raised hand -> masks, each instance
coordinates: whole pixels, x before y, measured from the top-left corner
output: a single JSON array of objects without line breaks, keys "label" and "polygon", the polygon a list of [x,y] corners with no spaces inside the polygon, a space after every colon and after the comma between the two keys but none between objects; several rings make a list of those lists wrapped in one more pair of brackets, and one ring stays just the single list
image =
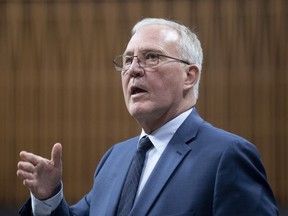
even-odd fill
[{"label": "raised hand", "polygon": [[51,156],[51,160],[42,157],[25,151],[20,151],[20,157],[21,159],[18,164],[17,176],[23,180],[23,184],[30,190],[35,197],[41,200],[47,199],[53,196],[58,192],[62,176],[62,147],[60,143],[56,143],[52,149]]}]

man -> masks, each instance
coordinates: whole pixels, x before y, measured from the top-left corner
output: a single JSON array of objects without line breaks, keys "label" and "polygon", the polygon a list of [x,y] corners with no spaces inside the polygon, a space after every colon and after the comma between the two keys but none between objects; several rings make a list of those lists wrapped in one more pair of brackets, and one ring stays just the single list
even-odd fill
[{"label": "man", "polygon": [[[113,61],[117,70],[121,72],[123,90],[125,102],[129,112],[142,127],[142,131],[140,136],[117,144],[111,147],[101,160],[95,172],[93,188],[83,199],[73,206],[69,206],[63,197],[61,178],[62,171],[61,158],[62,148],[60,144],[55,144],[52,150],[52,159],[48,160],[34,154],[22,151],[17,173],[31,192],[31,197],[20,211],[21,215],[54,215],[95,215],[104,216],[121,215],[142,216],[146,215],[157,216],[163,215],[238,216],[266,216],[279,215],[273,194],[267,182],[265,171],[256,148],[250,143],[242,138],[214,127],[202,119],[197,113],[195,106],[197,100],[202,61],[202,50],[197,36],[184,26],[168,20],[148,18],[141,21],[134,26],[131,38],[124,53]],[[141,137],[149,137],[150,148],[147,152],[141,176],[136,177],[130,182],[130,173],[136,163],[133,158],[136,151],[143,144],[137,144]],[[132,196],[131,192],[135,186],[136,190]]]}]

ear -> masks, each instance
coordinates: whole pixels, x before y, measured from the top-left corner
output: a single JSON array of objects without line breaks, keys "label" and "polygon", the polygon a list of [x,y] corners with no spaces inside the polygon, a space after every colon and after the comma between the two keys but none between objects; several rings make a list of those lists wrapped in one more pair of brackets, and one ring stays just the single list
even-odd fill
[{"label": "ear", "polygon": [[194,87],[199,78],[199,73],[200,73],[199,69],[196,65],[192,64],[193,65],[188,65],[186,68],[186,77],[184,85],[184,90],[188,90]]}]

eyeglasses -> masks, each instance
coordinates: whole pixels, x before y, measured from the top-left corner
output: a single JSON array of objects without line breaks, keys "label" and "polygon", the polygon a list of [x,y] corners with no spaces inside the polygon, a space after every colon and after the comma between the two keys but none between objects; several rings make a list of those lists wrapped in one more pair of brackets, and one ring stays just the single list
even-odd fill
[{"label": "eyeglasses", "polygon": [[190,65],[190,63],[186,61],[176,58],[170,56],[164,55],[158,53],[152,52],[148,52],[144,53],[140,53],[139,55],[134,56],[124,55],[120,55],[116,57],[113,61],[116,71],[122,72],[126,72],[131,66],[133,62],[134,58],[137,58],[138,63],[140,67],[145,68],[147,68],[155,66],[159,64],[160,59],[165,58],[167,58],[175,60],[185,64]]}]

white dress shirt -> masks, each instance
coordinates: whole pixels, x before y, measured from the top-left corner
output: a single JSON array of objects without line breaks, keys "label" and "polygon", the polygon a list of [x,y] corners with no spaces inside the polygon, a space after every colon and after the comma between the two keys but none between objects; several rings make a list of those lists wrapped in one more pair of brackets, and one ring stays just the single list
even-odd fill
[{"label": "white dress shirt", "polygon": [[[174,134],[180,126],[189,115],[193,108],[187,110],[168,122],[157,130],[150,134],[146,134],[143,129],[140,136],[140,140],[143,136],[147,135],[150,139],[154,147],[149,150],[146,154],[146,157],[137,193],[136,198],[137,199],[149,177],[155,166],[157,162],[167,146]],[[63,198],[63,184],[58,194],[51,198],[47,200],[38,200],[31,192],[31,199],[32,211],[34,216],[49,216],[53,210],[55,210],[60,203]]]}]

